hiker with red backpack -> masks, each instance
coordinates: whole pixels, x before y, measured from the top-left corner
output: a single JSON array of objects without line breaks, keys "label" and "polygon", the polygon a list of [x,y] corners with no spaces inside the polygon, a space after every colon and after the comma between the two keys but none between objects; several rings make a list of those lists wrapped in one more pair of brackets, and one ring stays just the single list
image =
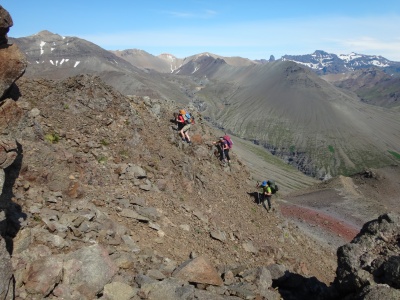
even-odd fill
[{"label": "hiker with red backpack", "polygon": [[232,143],[233,144],[229,136],[227,135],[226,135],[219,138],[219,141],[215,142],[213,142],[214,145],[218,145],[220,152],[220,160],[224,163],[228,162],[226,163],[230,164],[231,159],[230,161],[229,151],[232,147]]}]

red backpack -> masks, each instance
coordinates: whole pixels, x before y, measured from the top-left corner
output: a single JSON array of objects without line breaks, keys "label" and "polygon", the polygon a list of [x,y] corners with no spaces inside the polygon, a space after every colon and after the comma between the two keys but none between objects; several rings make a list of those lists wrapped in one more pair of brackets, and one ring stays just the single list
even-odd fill
[{"label": "red backpack", "polygon": [[233,146],[233,143],[229,136],[228,135],[224,135],[226,136],[223,136],[224,139],[227,143],[230,150]]}]

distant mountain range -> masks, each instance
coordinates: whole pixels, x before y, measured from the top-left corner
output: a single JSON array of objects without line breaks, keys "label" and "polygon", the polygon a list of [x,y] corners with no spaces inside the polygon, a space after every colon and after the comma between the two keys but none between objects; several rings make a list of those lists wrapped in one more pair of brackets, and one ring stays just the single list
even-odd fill
[{"label": "distant mountain range", "polygon": [[378,167],[398,162],[400,150],[400,125],[398,100],[400,93],[399,77],[388,73],[389,70],[397,70],[399,63],[391,62],[380,57],[363,55],[338,56],[319,51],[311,55],[295,56],[285,56],[278,60],[254,61],[239,57],[224,57],[209,53],[203,53],[180,59],[168,54],[154,56],[141,50],[108,51],[90,42],[74,37],[64,37],[44,31],[32,36],[8,40],[17,44],[27,56],[29,63],[26,76],[59,79],[83,73],[95,74],[125,95],[136,95],[177,102],[177,106],[197,109],[210,122],[230,133],[262,145],[288,163],[294,165],[304,173],[316,177],[355,173],[366,167]]},{"label": "distant mountain range", "polygon": [[317,49],[314,53],[305,55],[286,55],[281,58],[281,60],[289,60],[306,66],[317,72],[320,75],[344,73],[367,68],[376,67],[390,74],[392,73],[398,75],[400,74],[400,62],[396,62],[390,61],[381,56],[352,53],[347,55],[339,55],[331,54]]}]

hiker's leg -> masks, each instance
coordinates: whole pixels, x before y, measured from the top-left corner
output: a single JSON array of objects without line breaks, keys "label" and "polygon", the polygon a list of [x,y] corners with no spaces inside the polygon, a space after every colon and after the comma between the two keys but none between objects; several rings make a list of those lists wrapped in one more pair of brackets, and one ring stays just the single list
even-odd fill
[{"label": "hiker's leg", "polygon": [[263,193],[262,196],[262,205],[268,212],[268,209],[266,205],[266,197]]},{"label": "hiker's leg", "polygon": [[185,133],[186,139],[188,142],[189,144],[191,141],[187,130]]},{"label": "hiker's leg", "polygon": [[229,150],[229,149],[226,149],[225,152],[225,156],[229,164],[230,161]]},{"label": "hiker's leg", "polygon": [[185,129],[184,130],[186,139],[188,143],[192,143],[191,142],[189,135],[189,131],[191,126],[192,125],[189,124],[185,125]]},{"label": "hiker's leg", "polygon": [[268,208],[271,209],[271,196],[266,196],[266,199],[268,203]]},{"label": "hiker's leg", "polygon": [[222,149],[221,145],[217,145],[217,146],[219,153],[221,162],[222,161],[224,160],[224,151]]}]

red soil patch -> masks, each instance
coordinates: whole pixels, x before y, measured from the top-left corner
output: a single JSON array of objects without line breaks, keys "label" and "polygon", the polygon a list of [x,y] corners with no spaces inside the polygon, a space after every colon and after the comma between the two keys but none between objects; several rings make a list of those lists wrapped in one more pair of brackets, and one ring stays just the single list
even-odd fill
[{"label": "red soil patch", "polygon": [[360,232],[360,228],[352,224],[345,222],[327,214],[323,212],[308,208],[302,207],[295,205],[289,205],[281,203],[280,206],[280,210],[283,216],[287,218],[292,219],[299,221],[303,221],[310,224],[317,226],[328,233],[334,234],[349,242]]}]

